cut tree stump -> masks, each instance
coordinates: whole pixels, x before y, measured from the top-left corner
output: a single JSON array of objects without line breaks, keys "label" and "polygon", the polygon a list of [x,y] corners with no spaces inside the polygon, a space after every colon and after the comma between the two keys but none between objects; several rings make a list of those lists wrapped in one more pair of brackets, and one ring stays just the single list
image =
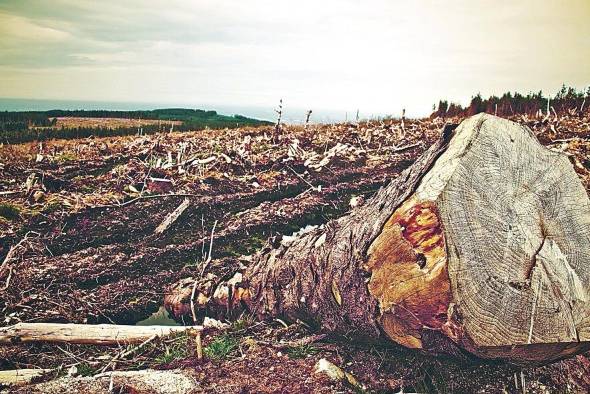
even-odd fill
[{"label": "cut tree stump", "polygon": [[322,331],[371,340],[384,336],[404,346],[434,352],[458,353],[460,348],[483,358],[499,358],[522,364],[543,363],[582,352],[589,348],[590,332],[589,276],[590,272],[590,201],[567,156],[543,148],[529,128],[485,113],[466,119],[457,127],[446,126],[440,139],[413,165],[364,204],[342,217],[275,248],[268,246],[257,255],[244,273],[244,281],[234,285],[230,294],[240,294],[239,300],[229,296],[227,308],[242,304],[261,318],[282,317],[293,321],[300,319]]},{"label": "cut tree stump", "polygon": [[161,337],[182,332],[194,332],[198,333],[203,330],[201,326],[139,326],[104,324],[93,325],[79,324],[39,323],[19,323],[12,326],[0,328],[0,344],[11,344],[29,342],[46,342],[69,343],[101,345],[134,344],[141,343],[155,336]]}]

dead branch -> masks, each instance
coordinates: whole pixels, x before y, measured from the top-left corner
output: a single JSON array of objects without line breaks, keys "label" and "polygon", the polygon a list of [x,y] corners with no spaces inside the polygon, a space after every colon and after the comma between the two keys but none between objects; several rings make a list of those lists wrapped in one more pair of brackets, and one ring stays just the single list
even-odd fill
[{"label": "dead branch", "polygon": [[146,195],[136,197],[130,200],[126,201],[122,203],[112,204],[96,205],[88,207],[94,209],[101,208],[112,208],[123,207],[131,204],[141,200],[152,199],[156,198],[177,197],[198,197],[202,196],[197,194],[191,193],[172,193],[168,194],[164,194]]},{"label": "dead branch", "polygon": [[154,234],[161,234],[165,232],[182,214],[186,210],[190,204],[189,198],[185,198],[181,204],[162,221],[160,225],[155,229]]},{"label": "dead branch", "polygon": [[[197,320],[194,302],[196,292],[196,288],[199,281],[203,276],[206,269],[212,258],[212,253],[214,234],[215,229],[218,222],[217,219],[214,223],[211,233],[209,249],[207,259],[203,261],[201,270],[200,275],[195,281],[192,288],[190,300],[191,306],[191,311],[194,325],[197,321]],[[200,336],[199,339],[200,342]]]},{"label": "dead branch", "polygon": [[11,247],[8,252],[3,262],[0,266],[0,278],[4,276],[7,270],[9,271],[5,285],[2,290],[6,290],[9,286],[12,275],[13,268],[12,261],[15,257],[16,253],[22,248],[24,243],[29,239],[31,234],[38,236],[41,234],[33,231],[28,231],[25,235],[19,242]]},{"label": "dead branch", "polygon": [[157,338],[158,336],[156,333],[138,345],[125,350],[112,357],[112,359],[101,369],[101,373],[106,372],[111,366],[115,370],[117,361],[126,357],[134,353],[142,348]]},{"label": "dead branch", "polygon": [[308,110],[306,114],[306,119],[304,128],[307,129],[309,125],[309,122],[311,114],[312,114],[312,110]]},{"label": "dead branch", "polygon": [[20,323],[0,329],[0,345],[34,342],[48,342],[105,345],[128,344],[140,343],[154,336],[163,337],[174,333],[185,332],[191,330],[202,330],[202,326],[139,326],[104,324],[93,325],[79,324],[39,323]]}]

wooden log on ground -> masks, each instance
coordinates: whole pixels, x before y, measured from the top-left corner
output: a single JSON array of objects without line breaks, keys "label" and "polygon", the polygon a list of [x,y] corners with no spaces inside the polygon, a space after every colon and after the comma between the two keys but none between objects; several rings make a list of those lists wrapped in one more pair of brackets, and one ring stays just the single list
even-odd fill
[{"label": "wooden log on ground", "polygon": [[93,325],[77,324],[43,323],[18,323],[16,325],[0,328],[0,344],[13,344],[23,342],[45,342],[68,343],[101,345],[134,344],[141,343],[155,336],[161,337],[182,332],[194,332],[198,333],[203,330],[201,326],[139,326],[104,324]]},{"label": "wooden log on ground", "polygon": [[32,382],[33,379],[40,377],[47,373],[51,371],[50,369],[20,369],[16,370],[6,370],[0,371],[0,386],[18,386],[27,384]]},{"label": "wooden log on ground", "polygon": [[446,127],[440,140],[411,167],[364,204],[347,215],[275,248],[265,247],[245,272],[241,302],[261,318],[283,317],[293,321],[300,319],[321,330],[358,338],[375,339],[382,335],[404,346],[435,352],[459,352],[461,348],[483,358],[500,358],[523,364],[543,363],[585,351],[590,347],[590,201],[567,156],[543,148],[528,128],[491,115],[481,114],[467,119],[456,128]]}]

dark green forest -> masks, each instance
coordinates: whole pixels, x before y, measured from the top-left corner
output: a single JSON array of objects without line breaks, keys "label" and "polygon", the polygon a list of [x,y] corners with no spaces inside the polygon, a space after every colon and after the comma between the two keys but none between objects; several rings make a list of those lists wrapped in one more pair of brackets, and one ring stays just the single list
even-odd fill
[{"label": "dark green forest", "polygon": [[435,107],[431,117],[437,117],[469,116],[484,112],[501,116],[508,116],[520,114],[534,115],[541,114],[546,114],[548,109],[551,113],[563,114],[580,115],[589,111],[590,98],[587,103],[586,99],[590,94],[590,87],[586,90],[577,91],[576,89],[563,85],[559,92],[553,97],[545,96],[542,91],[535,93],[529,93],[525,95],[515,92],[514,93],[508,92],[499,97],[497,96],[491,96],[485,100],[480,94],[473,96],[469,105],[465,107],[442,99]]},{"label": "dark green forest", "polygon": [[[75,138],[130,135],[138,133],[138,127],[97,128],[93,127],[56,127],[56,117],[105,118],[138,119],[170,121],[182,121],[181,125],[174,125],[174,131],[188,131],[201,130],[206,128],[217,129],[269,125],[273,123],[238,115],[228,116],[219,114],[215,111],[208,111],[196,109],[170,108],[164,109],[129,111],[94,110],[64,110],[4,112],[0,112],[0,141],[6,143],[19,143],[37,140],[45,140],[55,138],[71,139]],[[141,133],[150,134],[168,130],[170,126],[154,124],[141,126]]]}]

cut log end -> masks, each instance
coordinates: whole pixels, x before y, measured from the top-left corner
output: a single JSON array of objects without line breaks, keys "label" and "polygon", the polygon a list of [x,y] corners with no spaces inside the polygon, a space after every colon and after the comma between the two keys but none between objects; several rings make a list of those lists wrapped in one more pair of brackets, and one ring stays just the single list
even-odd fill
[{"label": "cut log end", "polygon": [[478,115],[467,120],[460,125],[448,147],[422,179],[414,194],[395,210],[369,249],[366,269],[372,274],[368,289],[379,302],[381,325],[390,338],[408,347],[424,348],[421,337],[424,330],[437,330],[462,347],[480,356],[506,358],[518,362],[546,361],[567,356],[587,349],[590,338],[590,307],[588,303],[590,277],[590,206],[586,192],[567,158],[541,146],[529,130],[514,123],[488,115]]}]

